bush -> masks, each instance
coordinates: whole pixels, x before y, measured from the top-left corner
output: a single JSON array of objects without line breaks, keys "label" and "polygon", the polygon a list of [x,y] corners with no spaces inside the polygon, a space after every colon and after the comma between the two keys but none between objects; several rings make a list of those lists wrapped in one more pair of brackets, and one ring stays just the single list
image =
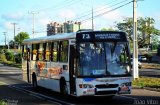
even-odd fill
[{"label": "bush", "polygon": [[156,44],[152,46],[152,50],[154,50],[158,49],[158,44],[157,46]]},{"label": "bush", "polygon": [[4,62],[5,60],[6,62],[6,56],[4,54],[0,54],[0,61]]},{"label": "bush", "polygon": [[19,53],[15,55],[15,62],[18,63],[22,63],[22,55],[23,54]]},{"label": "bush", "polygon": [[153,54],[149,53],[144,55],[147,59],[148,62],[151,62],[152,56],[152,55]]},{"label": "bush", "polygon": [[14,60],[14,56],[12,52],[6,52],[5,55],[7,60],[9,61],[13,61]]}]

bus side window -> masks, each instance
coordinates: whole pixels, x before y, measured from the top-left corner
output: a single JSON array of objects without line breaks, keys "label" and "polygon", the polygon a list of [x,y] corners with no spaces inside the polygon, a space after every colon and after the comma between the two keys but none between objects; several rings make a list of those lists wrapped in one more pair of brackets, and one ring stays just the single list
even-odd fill
[{"label": "bus side window", "polygon": [[43,43],[40,43],[39,45],[38,54],[38,58],[39,60],[43,60],[44,58],[42,57],[44,57],[43,53],[44,53]]},{"label": "bus side window", "polygon": [[54,62],[57,62],[58,60],[58,51],[59,47],[58,46],[58,42],[53,42],[52,45],[53,46],[52,51],[52,56],[51,60]]},{"label": "bus side window", "polygon": [[22,48],[22,56],[24,60],[27,60],[27,45],[23,45]]},{"label": "bus side window", "polygon": [[69,42],[67,41],[63,41],[61,42],[60,43],[60,53],[59,51],[60,55],[60,62],[67,62],[68,60],[68,46]]},{"label": "bus side window", "polygon": [[46,43],[45,50],[44,55],[45,53],[45,58],[44,56],[45,60],[49,61],[50,60],[51,52],[51,43]]},{"label": "bus side window", "polygon": [[38,45],[36,44],[32,44],[32,53],[31,51],[32,55],[31,59],[33,60],[37,60],[37,55],[38,57],[37,53]]},{"label": "bus side window", "polygon": [[43,48],[42,53],[43,51],[42,56],[42,60],[46,60],[46,44],[48,43],[43,43]]}]

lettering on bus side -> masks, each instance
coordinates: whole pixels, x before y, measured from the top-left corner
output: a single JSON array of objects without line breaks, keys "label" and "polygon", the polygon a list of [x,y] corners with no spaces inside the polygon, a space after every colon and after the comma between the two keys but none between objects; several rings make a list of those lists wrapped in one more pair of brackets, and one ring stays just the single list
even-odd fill
[{"label": "lettering on bus side", "polygon": [[49,77],[47,78],[54,76],[54,75],[58,75],[62,74],[62,68],[60,67],[51,67],[47,68],[46,66],[46,62],[44,62],[38,61],[36,64],[37,70],[39,71],[37,71],[39,76]]}]

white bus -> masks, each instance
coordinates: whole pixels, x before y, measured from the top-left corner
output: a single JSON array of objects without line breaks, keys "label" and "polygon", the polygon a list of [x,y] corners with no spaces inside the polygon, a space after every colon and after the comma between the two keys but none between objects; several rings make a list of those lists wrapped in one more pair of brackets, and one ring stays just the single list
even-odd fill
[{"label": "white bus", "polygon": [[23,57],[22,61],[23,79],[30,83],[32,83],[34,88],[38,88],[36,87],[39,86],[61,93],[79,97],[80,96],[97,96],[106,95],[110,96],[118,94],[131,94],[131,83],[132,79],[130,67],[130,53],[129,44],[126,35],[126,33],[117,31],[79,31],[75,33],[66,33],[49,36],[38,38],[24,40],[23,45],[22,53]]}]

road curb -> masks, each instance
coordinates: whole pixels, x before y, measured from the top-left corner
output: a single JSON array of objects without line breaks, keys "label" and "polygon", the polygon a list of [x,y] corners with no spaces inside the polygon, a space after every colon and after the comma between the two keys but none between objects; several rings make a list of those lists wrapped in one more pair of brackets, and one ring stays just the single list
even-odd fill
[{"label": "road curb", "polygon": [[138,87],[132,87],[132,89],[144,89],[154,91],[160,92],[160,89],[147,87],[140,87],[136,86]]},{"label": "road curb", "polygon": [[30,91],[25,89],[20,88],[13,85],[8,86],[11,88],[17,89],[15,90],[21,91],[25,93],[29,94],[38,98],[47,100],[47,101],[55,103],[61,105],[76,105],[74,104],[68,103],[64,101],[58,100],[60,99],[55,99],[55,98],[44,95],[39,93]]},{"label": "road curb", "polygon": [[142,88],[144,89],[154,91],[160,92],[160,89],[147,87]]}]

